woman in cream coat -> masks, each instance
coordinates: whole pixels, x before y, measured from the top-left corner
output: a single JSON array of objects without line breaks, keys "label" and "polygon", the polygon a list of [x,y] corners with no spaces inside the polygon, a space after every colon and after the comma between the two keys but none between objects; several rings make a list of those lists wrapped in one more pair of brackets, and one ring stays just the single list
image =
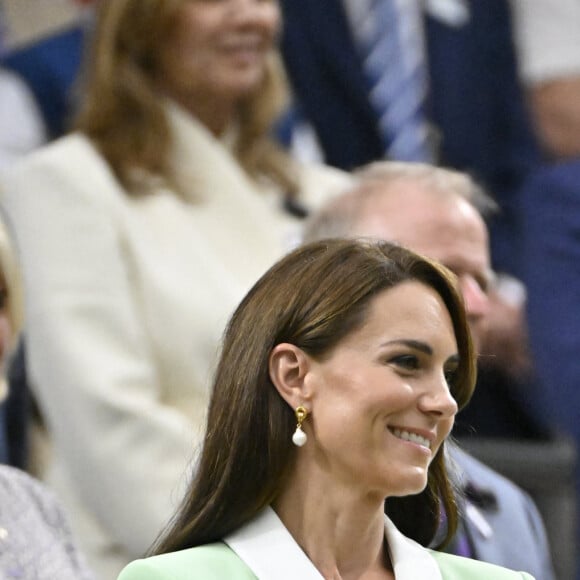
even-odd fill
[{"label": "woman in cream coat", "polygon": [[54,457],[48,477],[68,504],[81,545],[103,578],[112,579],[126,561],[145,552],[180,498],[182,477],[197,445],[207,403],[207,389],[225,321],[244,292],[295,239],[303,211],[320,203],[347,179],[331,169],[297,166],[269,141],[267,134],[278,107],[279,73],[274,45],[280,19],[277,5],[271,0],[226,0],[219,2],[172,0],[106,0],[101,3],[85,103],[76,132],[25,160],[2,179],[2,200],[15,228],[22,256],[28,302],[27,350],[30,376],[53,439]]}]

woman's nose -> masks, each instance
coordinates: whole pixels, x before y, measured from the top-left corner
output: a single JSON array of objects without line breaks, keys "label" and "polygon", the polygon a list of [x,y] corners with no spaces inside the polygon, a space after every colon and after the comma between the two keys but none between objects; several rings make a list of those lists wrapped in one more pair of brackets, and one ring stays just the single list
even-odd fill
[{"label": "woman's nose", "polygon": [[436,415],[442,418],[451,418],[457,413],[458,409],[457,403],[451,393],[444,373],[441,373],[441,377],[438,377],[434,382],[423,394],[420,398],[419,407],[423,412]]},{"label": "woman's nose", "polygon": [[277,29],[280,18],[280,13],[277,3],[272,1],[256,0],[234,0],[231,4],[232,10],[232,14],[236,20],[236,22],[245,24],[250,23],[254,24],[257,23],[272,29]]}]

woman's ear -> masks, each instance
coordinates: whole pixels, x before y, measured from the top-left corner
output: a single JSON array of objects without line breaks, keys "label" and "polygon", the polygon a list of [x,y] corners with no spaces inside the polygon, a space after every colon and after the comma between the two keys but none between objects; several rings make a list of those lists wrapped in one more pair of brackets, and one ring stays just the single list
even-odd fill
[{"label": "woman's ear", "polygon": [[296,346],[288,343],[281,343],[276,345],[270,354],[269,361],[269,374],[272,382],[284,400],[294,409],[309,399],[310,395],[306,386],[305,378],[308,372],[310,365],[310,360],[307,354],[303,350]]}]

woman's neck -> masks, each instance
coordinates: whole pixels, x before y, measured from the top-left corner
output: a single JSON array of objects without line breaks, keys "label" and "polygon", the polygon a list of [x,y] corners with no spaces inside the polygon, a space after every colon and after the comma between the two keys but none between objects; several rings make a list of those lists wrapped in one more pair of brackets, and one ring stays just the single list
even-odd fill
[{"label": "woman's neck", "polygon": [[215,136],[219,138],[224,134],[234,121],[237,108],[236,104],[217,99],[192,98],[169,94],[168,96],[187,112],[193,116],[206,127]]},{"label": "woman's neck", "polygon": [[384,579],[393,578],[385,536],[383,502],[381,498],[358,498],[338,490],[321,489],[317,490],[316,486],[310,485],[301,491],[300,486],[290,486],[277,500],[273,506],[278,515],[297,542],[323,576],[328,579]]}]

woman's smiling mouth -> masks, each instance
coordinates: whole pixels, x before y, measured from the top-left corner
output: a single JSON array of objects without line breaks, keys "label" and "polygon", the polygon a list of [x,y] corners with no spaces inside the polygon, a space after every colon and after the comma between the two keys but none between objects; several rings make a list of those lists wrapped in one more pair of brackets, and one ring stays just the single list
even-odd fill
[{"label": "woman's smiling mouth", "polygon": [[394,428],[389,427],[389,431],[396,437],[405,441],[415,443],[427,449],[431,450],[431,442],[428,438],[413,432],[404,429]]}]

